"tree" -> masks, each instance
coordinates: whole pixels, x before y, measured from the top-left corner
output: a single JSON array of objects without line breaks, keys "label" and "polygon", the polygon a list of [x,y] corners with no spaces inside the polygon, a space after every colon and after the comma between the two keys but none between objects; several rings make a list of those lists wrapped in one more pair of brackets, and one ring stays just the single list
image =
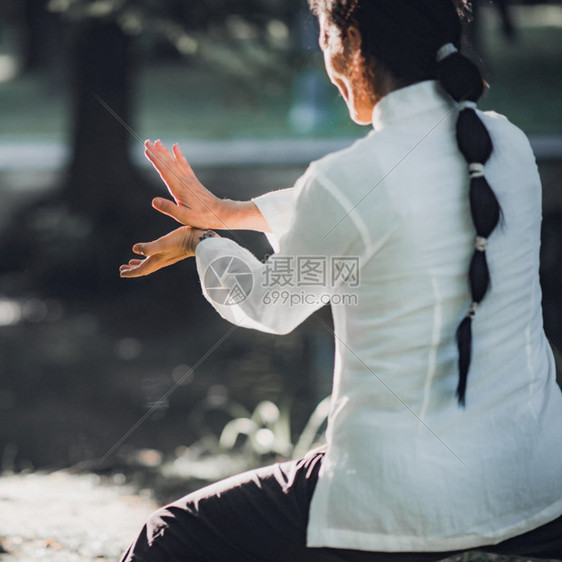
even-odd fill
[{"label": "tree", "polygon": [[[163,219],[159,222],[149,203],[154,188],[134,169],[129,158],[129,146],[134,137],[133,85],[135,80],[135,62],[131,45],[140,34],[151,36],[157,42],[168,41],[181,55],[203,59],[212,67],[227,71],[248,88],[248,77],[262,76],[270,80],[285,79],[290,71],[292,53],[289,42],[277,42],[271,32],[271,21],[289,21],[294,3],[277,0],[201,0],[190,2],[175,0],[51,0],[48,7],[64,20],[64,39],[67,46],[72,96],[72,158],[63,185],[53,195],[22,210],[3,237],[3,244],[12,259],[3,261],[3,269],[21,269],[23,261],[31,274],[26,278],[46,281],[52,290],[68,293],[70,289],[81,294],[116,289],[115,271],[138,234],[134,228],[141,222],[154,226],[154,234],[170,226]],[[143,228],[145,235],[150,235],[150,229]]]}]

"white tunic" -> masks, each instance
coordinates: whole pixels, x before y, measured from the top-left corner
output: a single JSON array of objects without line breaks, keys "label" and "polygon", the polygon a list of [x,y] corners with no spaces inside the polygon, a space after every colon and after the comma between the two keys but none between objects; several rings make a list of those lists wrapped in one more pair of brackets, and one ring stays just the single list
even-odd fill
[{"label": "white tunic", "polygon": [[[280,334],[289,332],[330,298],[335,328],[336,353],[327,452],[311,505],[307,545],[378,551],[442,551],[494,544],[545,524],[562,514],[562,394],[556,383],[553,357],[543,330],[538,272],[541,210],[541,187],[533,154],[524,134],[504,118],[494,113],[480,113],[493,139],[495,151],[484,169],[504,211],[502,223],[490,237],[487,254],[493,284],[473,321],[473,357],[468,380],[466,409],[460,409],[454,396],[458,378],[455,330],[471,304],[466,280],[475,234],[469,211],[467,165],[458,150],[455,138],[456,108],[434,82],[423,82],[388,94],[374,108],[372,133],[347,149],[314,162],[294,187],[254,199],[273,231],[270,239],[278,252],[265,264],[231,240],[211,238],[199,244],[196,254],[204,294],[224,318],[238,325]],[[358,258],[359,276],[330,276],[340,257]],[[239,288],[242,279],[242,296],[225,305],[217,302],[216,282],[226,289]],[[298,268],[312,258],[326,266],[326,279],[314,285],[314,271]],[[207,269],[220,257],[233,256],[216,280]],[[285,281],[273,288],[286,298],[272,298],[272,282]],[[273,270],[287,275],[273,279],[271,262],[280,259]]]}]

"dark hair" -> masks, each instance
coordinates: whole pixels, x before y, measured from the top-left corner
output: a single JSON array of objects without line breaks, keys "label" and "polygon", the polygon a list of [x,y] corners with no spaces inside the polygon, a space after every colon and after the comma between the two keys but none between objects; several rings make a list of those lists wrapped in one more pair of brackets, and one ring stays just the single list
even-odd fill
[{"label": "dark hair", "polygon": [[[462,19],[467,13],[466,0],[309,0],[311,10],[317,15],[323,14],[341,33],[343,39],[349,26],[353,24],[359,29],[362,38],[361,49],[367,68],[374,66],[389,73],[398,88],[425,80],[438,79],[442,87],[459,105],[459,113],[456,127],[458,148],[467,162],[470,173],[470,186],[469,197],[471,213],[477,236],[468,274],[472,303],[466,316],[459,324],[456,334],[458,353],[459,380],[456,395],[460,405],[465,406],[466,386],[472,351],[472,322],[476,309],[487,293],[490,283],[490,276],[485,252],[487,239],[499,222],[501,210],[496,197],[484,176],[483,166],[490,157],[493,147],[489,133],[477,113],[475,104],[484,92],[484,82],[476,65],[459,52],[462,36]],[[437,62],[437,53],[447,43],[453,47]]]}]

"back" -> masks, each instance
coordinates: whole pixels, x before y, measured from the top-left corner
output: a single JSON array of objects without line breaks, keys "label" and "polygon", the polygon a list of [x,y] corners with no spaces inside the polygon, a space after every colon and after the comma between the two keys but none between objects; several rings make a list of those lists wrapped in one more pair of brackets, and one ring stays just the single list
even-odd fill
[{"label": "back", "polygon": [[473,357],[469,375],[466,410],[459,408],[454,397],[458,376],[455,330],[470,305],[467,277],[475,234],[469,211],[466,163],[458,151],[454,135],[456,112],[431,81],[393,92],[375,107],[375,132],[349,149],[314,164],[317,177],[346,206],[367,250],[361,258],[361,281],[357,291],[360,306],[333,306],[336,335],[336,366],[327,458],[312,504],[308,545],[346,546],[375,550],[446,550],[495,543],[552,520],[562,512],[562,396],[556,383],[552,355],[543,332],[538,273],[542,189],[527,138],[507,120],[494,114],[482,114],[495,146],[485,174],[502,207],[503,221],[490,237],[487,254],[493,286],[479,308],[473,324]]}]

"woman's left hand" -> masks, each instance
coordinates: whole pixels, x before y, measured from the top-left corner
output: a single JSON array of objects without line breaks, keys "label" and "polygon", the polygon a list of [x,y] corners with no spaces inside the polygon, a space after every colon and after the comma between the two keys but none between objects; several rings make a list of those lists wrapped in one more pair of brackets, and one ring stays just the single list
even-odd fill
[{"label": "woman's left hand", "polygon": [[160,175],[174,201],[159,197],[153,199],[153,207],[162,213],[167,215],[185,225],[200,228],[227,229],[224,217],[225,213],[228,209],[230,201],[221,199],[217,197],[201,184],[177,144],[173,146],[171,153],[160,140],[153,143],[148,140],[145,143],[145,155]]},{"label": "woman's left hand", "polygon": [[[133,252],[146,257],[143,259],[131,259],[128,264],[120,265],[120,276],[124,278],[129,278],[145,276],[155,272],[160,269],[174,264],[186,258],[194,256],[196,247],[205,231],[189,227],[190,226],[183,226],[151,242],[145,243],[138,243],[133,246]],[[213,236],[218,236],[214,232]]]}]

